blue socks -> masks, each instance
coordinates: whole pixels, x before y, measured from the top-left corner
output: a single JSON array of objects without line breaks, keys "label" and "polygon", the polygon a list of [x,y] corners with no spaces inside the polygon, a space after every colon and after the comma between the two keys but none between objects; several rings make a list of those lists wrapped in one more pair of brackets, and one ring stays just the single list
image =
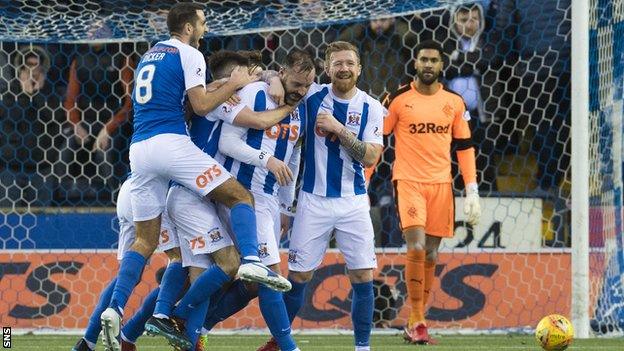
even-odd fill
[{"label": "blue socks", "polygon": [[193,310],[190,314],[185,324],[186,334],[193,345],[196,345],[198,339],[201,333],[202,325],[204,321],[209,305],[209,299],[202,302],[197,306]]},{"label": "blue socks", "polygon": [[185,268],[183,268],[181,262],[172,262],[167,266],[160,285],[160,292],[156,301],[156,305],[153,314],[162,314],[170,317],[174,306],[177,301],[181,291],[184,287],[186,279],[188,275]]},{"label": "blue socks", "polygon": [[160,289],[156,288],[149,293],[145,298],[141,307],[127,323],[122,328],[123,337],[128,341],[135,343],[137,339],[141,336],[144,331],[146,322],[152,315]]},{"label": "blue socks", "polygon": [[117,279],[113,279],[102,292],[99,299],[98,303],[95,309],[92,313],[85,333],[84,338],[87,341],[95,344],[96,343],[101,330],[100,317],[101,315],[108,306],[110,302]]},{"label": "blue socks", "polygon": [[143,270],[147,260],[140,254],[134,251],[127,251],[124,256],[120,266],[119,272],[116,281],[109,307],[116,309],[120,313],[122,313],[132,291],[140,279]]},{"label": "blue socks", "polygon": [[303,304],[305,289],[307,283],[299,283],[289,279],[292,285],[292,289],[289,291],[283,294],[284,301],[287,311],[290,323],[291,325],[294,320],[299,310]]},{"label": "blue socks", "polygon": [[[218,291],[230,278],[219,266],[214,265],[204,272],[194,281],[189,289],[173,312],[173,315],[181,318],[187,320],[193,310],[204,302],[208,301],[210,297]],[[208,307],[206,305],[206,310],[204,310],[204,315],[200,316],[203,321]]]},{"label": "blue socks", "polygon": [[355,346],[369,346],[370,342],[370,336],[372,328],[372,324],[374,305],[373,281],[369,282],[361,283],[352,283],[353,292],[352,307],[351,314],[355,339]]},{"label": "blue socks", "polygon": [[241,203],[232,207],[230,211],[230,218],[232,230],[234,233],[239,250],[244,260],[248,260],[250,259],[258,261],[258,250],[256,218],[254,209],[250,205]]},{"label": "blue socks", "polygon": [[259,284],[259,304],[261,312],[268,327],[280,348],[280,350],[287,351],[291,351],[296,349],[296,345],[292,336],[291,333],[290,323],[284,301],[281,293],[274,291],[263,285]]},{"label": "blue socks", "polygon": [[243,281],[236,279],[223,294],[220,299],[211,300],[210,309],[207,314],[203,327],[210,331],[215,325],[233,315],[248,305],[248,303],[257,296],[251,293],[247,290]]}]

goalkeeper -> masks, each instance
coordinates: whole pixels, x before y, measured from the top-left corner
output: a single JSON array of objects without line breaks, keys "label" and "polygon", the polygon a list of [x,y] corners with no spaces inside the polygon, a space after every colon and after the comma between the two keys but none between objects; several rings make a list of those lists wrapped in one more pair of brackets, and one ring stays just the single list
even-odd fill
[{"label": "goalkeeper", "polygon": [[429,336],[424,316],[425,308],[433,282],[438,249],[442,238],[454,236],[454,202],[451,172],[451,144],[455,142],[459,164],[466,190],[464,211],[470,224],[475,225],[480,217],[480,208],[476,176],[475,151],[472,145],[469,125],[470,115],[466,110],[461,96],[445,88],[438,80],[444,64],[442,47],[434,41],[424,41],[415,48],[415,65],[417,76],[411,84],[400,89],[386,100],[389,113],[384,122],[384,134],[395,133],[396,156],[393,168],[393,179],[401,228],[407,244],[407,258],[405,276],[411,309],[409,321],[403,338],[412,343],[423,344],[436,343]]}]

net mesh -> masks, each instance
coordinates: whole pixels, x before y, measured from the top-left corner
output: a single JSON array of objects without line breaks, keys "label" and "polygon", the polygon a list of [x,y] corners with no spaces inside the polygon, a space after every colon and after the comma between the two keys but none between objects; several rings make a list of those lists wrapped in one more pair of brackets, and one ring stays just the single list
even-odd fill
[{"label": "net mesh", "polygon": [[[0,29],[5,40],[22,41],[32,41],[67,42],[103,40],[128,40],[133,41],[162,39],[167,37],[166,18],[167,11],[176,1],[167,0],[138,3],[115,0],[94,1],[88,0],[83,2],[69,1],[59,1],[52,5],[43,6],[37,1],[18,1],[2,0]],[[416,1],[396,0],[345,0],[332,2],[328,1],[260,1],[232,0],[219,1],[212,0],[201,2],[207,6],[206,13],[212,36],[216,36],[314,26],[321,22],[329,24],[352,22],[378,16],[395,14],[433,8],[460,1],[420,0]],[[98,32],[94,29],[102,22],[108,25],[107,32]]]},{"label": "net mesh", "polygon": [[[465,222],[461,209],[462,180],[454,165],[457,216],[455,239],[444,240],[427,314],[430,325],[439,329],[526,330],[548,313],[570,314],[569,200],[570,52],[570,1],[545,1],[450,1],[235,1],[208,1],[207,16],[211,30],[199,49],[207,54],[219,49],[260,49],[266,66],[276,68],[292,47],[311,48],[322,60],[326,44],[336,40],[349,40],[360,48],[363,70],[357,86],[380,100],[413,78],[413,49],[418,42],[432,38],[442,43],[448,57],[445,82],[464,97],[471,114],[484,216],[474,229]],[[0,1],[0,90],[3,99],[0,175],[0,246],[0,322],[20,328],[84,329],[101,290],[116,273],[114,198],[127,172],[132,113],[128,95],[136,62],[149,47],[166,36],[166,13],[172,2],[66,1],[45,5],[37,1]],[[619,303],[611,283],[621,279],[621,107],[622,57],[621,44],[609,47],[621,33],[622,2],[592,2],[592,14],[610,13],[610,23],[594,18],[592,72],[592,238],[595,255],[592,315],[598,330],[616,321],[611,307]],[[375,326],[383,328],[405,326],[409,310],[404,279],[404,248],[396,214],[390,177],[393,138],[387,138],[388,149],[369,185],[379,265],[375,273]],[[342,257],[332,248],[311,283],[295,328],[352,328],[349,314],[351,293]],[[149,290],[156,286],[155,273],[166,261],[159,254],[150,264],[128,307],[130,314]],[[258,306],[254,305],[221,324],[219,328],[264,328]],[[319,71],[318,82],[328,79]],[[107,144],[104,152],[93,146]]]},{"label": "net mesh", "polygon": [[593,308],[594,318],[591,322],[592,330],[603,333],[617,330],[624,331],[624,284],[622,280],[624,269],[624,259],[622,227],[622,155],[623,107],[622,84],[624,76],[624,48],[619,37],[624,34],[624,3],[618,2],[591,1],[592,7],[596,10],[590,14],[590,120],[590,258],[591,296],[595,298]]}]

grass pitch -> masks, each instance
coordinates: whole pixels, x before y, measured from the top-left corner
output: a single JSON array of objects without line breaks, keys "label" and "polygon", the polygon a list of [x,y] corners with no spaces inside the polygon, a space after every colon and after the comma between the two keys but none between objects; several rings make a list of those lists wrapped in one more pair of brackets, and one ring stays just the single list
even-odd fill
[{"label": "grass pitch", "polygon": [[[517,335],[473,336],[440,335],[434,336],[439,340],[439,345],[426,346],[405,344],[399,335],[373,335],[371,349],[376,351],[415,350],[449,351],[496,350],[540,350],[535,341],[534,337],[530,335]],[[12,349],[28,351],[70,351],[79,336],[58,335],[13,335]],[[296,338],[298,345],[302,351],[354,351],[352,336],[329,335],[325,336],[297,335]],[[210,343],[209,350],[222,351],[254,351],[267,340],[268,336],[256,335],[218,335],[209,337]],[[609,351],[624,351],[624,338],[597,338],[585,340],[576,340],[568,350]],[[137,344],[137,350],[172,350],[162,339],[143,336]]]}]

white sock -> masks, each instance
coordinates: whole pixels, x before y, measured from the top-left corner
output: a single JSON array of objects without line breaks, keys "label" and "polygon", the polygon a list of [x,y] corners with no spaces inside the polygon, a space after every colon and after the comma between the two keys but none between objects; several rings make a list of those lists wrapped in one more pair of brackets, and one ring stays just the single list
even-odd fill
[{"label": "white sock", "polygon": [[170,318],[166,315],[162,314],[158,313],[160,314],[154,314],[153,317],[160,319],[168,319]]},{"label": "white sock", "polygon": [[371,351],[370,346],[356,346],[355,349],[355,351]]},{"label": "white sock", "polygon": [[246,256],[242,258],[249,261],[261,262],[260,261],[259,257],[254,255],[253,256],[249,255],[251,256]]}]

